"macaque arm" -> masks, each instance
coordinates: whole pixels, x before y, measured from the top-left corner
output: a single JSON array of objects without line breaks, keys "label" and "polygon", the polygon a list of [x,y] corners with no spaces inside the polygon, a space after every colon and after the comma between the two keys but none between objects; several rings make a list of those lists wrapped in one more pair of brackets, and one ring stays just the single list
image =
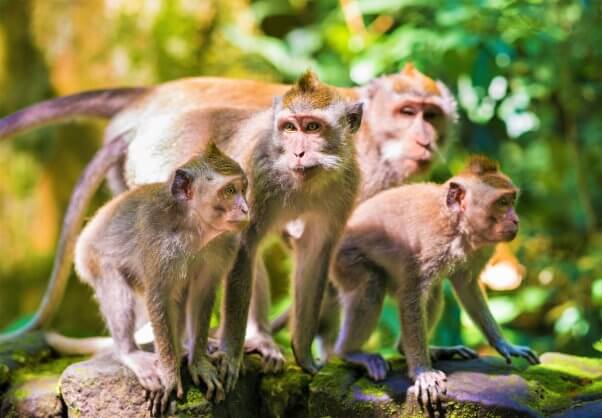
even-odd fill
[{"label": "macaque arm", "polygon": [[225,281],[220,334],[220,349],[223,353],[219,368],[223,386],[226,392],[232,390],[236,383],[241,365],[246,327],[253,283],[253,267],[258,245],[261,237],[256,223],[252,223],[242,234],[241,242],[232,268]]},{"label": "macaque arm", "polygon": [[480,287],[478,281],[468,269],[461,269],[453,273],[450,278],[458,298],[466,311],[470,317],[485,336],[490,344],[494,346],[499,342],[504,340],[500,328],[488,307],[484,293]]},{"label": "macaque arm", "polygon": [[408,286],[399,291],[398,305],[400,312],[400,319],[402,330],[402,342],[408,366],[408,370],[410,377],[415,378],[420,372],[431,369],[431,363],[428,350],[428,336],[426,312],[425,303],[426,305],[425,291],[419,288],[417,283]]},{"label": "macaque arm", "polygon": [[[178,397],[183,395],[179,369],[180,359],[179,355],[180,349],[179,314],[181,311],[179,304],[171,300],[170,290],[158,283],[147,287],[145,297],[148,314],[155,338],[155,351],[158,353],[161,372],[161,378],[165,391],[165,402],[171,390],[176,389]],[[169,282],[171,278],[161,278],[156,281],[164,284]]]},{"label": "macaque arm", "polygon": [[319,321],[320,309],[328,276],[329,266],[338,235],[338,231],[327,233],[323,222],[307,222],[304,234],[295,244],[296,267],[294,276],[293,329],[292,343],[293,353],[298,364],[305,370],[314,374],[318,369],[312,357],[311,350],[312,342],[317,333]]}]

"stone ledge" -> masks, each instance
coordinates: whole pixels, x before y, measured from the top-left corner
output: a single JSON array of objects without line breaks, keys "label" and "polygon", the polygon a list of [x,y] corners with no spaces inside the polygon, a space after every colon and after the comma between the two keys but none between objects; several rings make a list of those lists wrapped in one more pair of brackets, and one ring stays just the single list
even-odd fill
[{"label": "stone ledge", "polygon": [[[215,405],[204,398],[204,387],[196,388],[184,370],[185,399],[172,402],[170,416],[204,417],[284,417],[288,418],[325,417],[412,417],[422,415],[413,399],[406,400],[406,392],[411,382],[405,375],[404,360],[392,361],[392,373],[384,382],[376,383],[369,380],[358,370],[334,361],[312,377],[290,363],[283,374],[262,376],[259,372],[259,358],[254,355],[245,358],[247,372],[240,380],[235,391],[223,402]],[[553,417],[559,418],[602,416],[602,360],[578,357],[557,353],[547,353],[541,356],[542,364],[529,367],[524,361],[515,361],[514,366],[508,366],[498,357],[488,357],[467,361],[440,361],[436,366],[448,373],[448,402],[445,416],[452,417]],[[10,386],[4,385],[5,391],[1,416],[11,416],[148,417],[143,391],[132,372],[117,362],[110,353],[95,358],[79,362],[77,358],[66,358],[49,361],[45,355],[37,358],[46,361],[32,368],[28,362],[14,362],[14,356],[0,358],[11,358]]]}]

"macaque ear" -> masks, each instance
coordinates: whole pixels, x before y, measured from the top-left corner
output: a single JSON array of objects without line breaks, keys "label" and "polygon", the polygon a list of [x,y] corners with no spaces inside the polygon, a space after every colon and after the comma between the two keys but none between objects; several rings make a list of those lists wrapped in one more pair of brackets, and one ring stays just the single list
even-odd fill
[{"label": "macaque ear", "polygon": [[466,192],[464,187],[458,183],[454,182],[450,182],[446,200],[446,203],[449,208],[455,211],[459,211],[462,206],[462,200],[464,199]]},{"label": "macaque ear", "polygon": [[191,199],[193,194],[192,188],[193,182],[193,175],[184,169],[178,169],[175,173],[171,187],[171,192],[174,197],[179,201],[186,201]]},{"label": "macaque ear", "polygon": [[357,132],[361,125],[362,118],[363,112],[363,102],[355,103],[348,107],[346,118],[350,129],[352,133]]}]

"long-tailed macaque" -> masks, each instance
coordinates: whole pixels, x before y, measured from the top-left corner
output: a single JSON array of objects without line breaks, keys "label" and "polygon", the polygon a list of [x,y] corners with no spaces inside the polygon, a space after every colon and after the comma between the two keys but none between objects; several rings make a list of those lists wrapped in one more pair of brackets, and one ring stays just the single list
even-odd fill
[{"label": "long-tailed macaque", "polygon": [[[276,98],[271,109],[258,113],[238,108],[211,108],[169,112],[146,120],[143,126],[122,125],[121,132],[131,132],[125,178],[129,186],[161,181],[186,158],[203,146],[203,138],[213,138],[222,149],[240,163],[249,176],[251,212],[250,226],[242,235],[240,249],[232,271],[226,281],[222,316],[220,349],[225,354],[222,360],[225,392],[231,390],[237,380],[241,360],[257,247],[267,232],[280,229],[288,221],[299,218],[305,222],[308,233],[295,242],[297,258],[295,277],[295,323],[292,342],[297,362],[308,371],[317,370],[309,350],[316,331],[319,312],[314,306],[321,301],[326,281],[330,258],[354,203],[359,184],[359,169],[357,165],[353,140],[362,120],[362,104],[348,102],[334,89],[322,83],[309,71],[281,97]],[[109,129],[128,121],[136,122],[125,111]]]},{"label": "long-tailed macaque", "polygon": [[[252,111],[268,107],[274,95],[284,94],[288,86],[249,81],[212,78],[195,78],[176,81],[145,89],[108,90],[71,96],[52,100],[35,105],[0,120],[0,138],[46,123],[83,116],[114,117],[105,135],[106,141],[127,132],[141,139],[130,147],[121,162],[122,167],[126,160],[145,161],[151,176],[154,170],[161,172],[174,156],[173,150],[180,145],[165,140],[159,147],[146,147],[144,136],[138,135],[138,131],[157,131],[166,123],[181,114],[180,123],[174,125],[190,137],[201,138],[198,130],[205,131],[216,125],[223,130],[233,131],[244,116],[242,110]],[[386,188],[396,186],[409,176],[427,169],[450,124],[457,118],[455,101],[443,83],[430,79],[408,63],[400,73],[378,78],[365,86],[353,89],[338,89],[342,95],[365,103],[365,115],[356,142],[362,178],[359,200],[363,200]],[[247,349],[259,351],[264,357],[267,370],[279,370],[283,363],[283,358],[271,335],[267,313],[270,299],[269,288],[262,263],[258,263],[246,343]],[[65,251],[58,251],[51,280],[42,305],[31,322],[17,333],[48,326],[56,311],[64,293],[70,262]],[[70,219],[84,216],[86,206],[72,200],[69,213],[74,213],[65,222],[61,236],[61,243],[68,244],[80,227]],[[112,188],[116,193],[127,189],[124,173],[128,172],[119,166],[114,169],[110,177]],[[183,115],[214,109],[214,117],[210,122]],[[89,189],[97,187],[98,182],[82,181],[78,189]],[[239,115],[220,111],[220,107],[233,107],[242,109]]]},{"label": "long-tailed macaque", "polygon": [[462,357],[472,357],[474,352],[464,347],[428,350],[428,336],[438,322],[442,302],[441,281],[444,276],[449,276],[460,302],[494,348],[509,362],[511,356],[522,357],[533,364],[538,362],[537,356],[527,347],[514,346],[504,339],[476,279],[496,243],[510,241],[517,235],[519,221],[514,207],[518,191],[509,178],[499,171],[497,163],[484,157],[472,157],[464,171],[442,184],[426,183],[407,185],[385,191],[359,205],[350,219],[333,263],[332,276],[339,290],[344,312],[343,323],[334,351],[348,362],[363,366],[374,380],[384,379],[389,367],[381,355],[362,352],[362,346],[375,328],[386,292],[397,300],[402,328],[402,340],[399,347],[406,357],[409,375],[416,380],[414,387],[418,401],[425,407],[436,408],[446,391],[446,375],[432,367],[431,359],[456,354]]},{"label": "long-tailed macaque", "polygon": [[[249,210],[245,198],[247,179],[239,165],[233,160],[221,153],[215,145],[209,144],[206,151],[178,168],[167,182],[143,185],[120,195],[101,208],[83,230],[77,241],[75,253],[75,268],[81,279],[92,286],[115,345],[117,357],[135,373],[143,387],[150,392],[151,410],[155,415],[164,410],[171,392],[175,389],[179,398],[183,395],[180,373],[182,334],[186,332],[188,367],[195,382],[204,381],[208,388],[208,398],[223,399],[224,395],[218,372],[207,353],[207,343],[209,324],[217,286],[232,265],[237,247],[236,232],[240,232],[249,222]],[[156,354],[140,351],[134,339],[135,326],[147,317],[154,331]]]}]

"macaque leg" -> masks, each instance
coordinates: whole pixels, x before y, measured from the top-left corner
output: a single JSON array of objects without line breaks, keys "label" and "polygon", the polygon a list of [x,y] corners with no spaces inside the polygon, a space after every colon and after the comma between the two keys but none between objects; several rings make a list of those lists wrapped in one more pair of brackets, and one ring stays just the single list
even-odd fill
[{"label": "macaque leg", "polygon": [[359,365],[365,368],[371,378],[377,381],[384,379],[389,371],[389,365],[380,354],[363,352],[362,347],[376,327],[381,311],[386,291],[383,281],[374,273],[359,267],[353,272],[354,277],[346,278],[349,282],[360,283],[357,287],[342,294],[343,316],[343,322],[335,348],[335,352],[343,359],[353,364]]},{"label": "macaque leg", "polygon": [[258,255],[255,265],[255,276],[253,284],[249,317],[246,330],[245,347],[245,352],[258,352],[262,357],[262,368],[265,373],[276,373],[282,371],[285,362],[283,354],[270,333],[270,324],[268,315],[271,301],[268,274],[262,257]]},{"label": "macaque leg", "polygon": [[151,413],[158,415],[166,410],[170,393],[175,389],[178,398],[183,397],[183,391],[180,372],[180,344],[179,318],[181,311],[180,304],[177,300],[173,300],[173,294],[167,286],[173,285],[174,278],[166,277],[156,280],[155,284],[148,280],[149,286],[146,290],[146,305],[155,338],[155,349],[159,357],[159,367],[162,389],[162,393],[152,395],[151,404]]},{"label": "macaque leg", "polygon": [[480,287],[478,281],[468,271],[457,271],[451,278],[456,294],[464,308],[468,314],[488,340],[489,344],[497,350],[506,360],[509,365],[511,362],[511,357],[522,357],[532,364],[538,364],[539,360],[536,354],[528,347],[513,345],[505,340],[500,329],[487,304],[484,293]]},{"label": "macaque leg", "polygon": [[315,221],[307,224],[305,232],[301,238],[295,243],[295,257],[294,294],[292,332],[292,348],[297,364],[307,372],[315,373],[319,370],[312,356],[311,347],[313,340],[317,333],[321,306],[328,277],[329,265],[336,241],[331,237],[325,236],[324,223]]},{"label": "macaque leg", "polygon": [[139,349],[134,340],[136,317],[135,309],[136,301],[133,291],[127,284],[123,276],[115,269],[104,269],[102,278],[93,282],[101,310],[111,334],[117,355],[121,362],[134,372],[142,386],[151,393],[157,392],[161,390],[158,359],[155,353],[145,352]]},{"label": "macaque leg", "polygon": [[186,303],[186,327],[188,352],[187,358],[189,371],[194,382],[198,386],[202,380],[207,387],[206,397],[210,399],[214,398],[218,401],[223,400],[225,396],[216,367],[213,364],[207,352],[210,320],[215,299],[216,289],[220,276],[214,277],[207,274],[202,274],[190,283]]},{"label": "macaque leg", "polygon": [[[429,336],[432,336],[435,328],[439,321],[443,306],[443,288],[441,283],[434,285],[427,303],[427,323]],[[474,350],[462,345],[458,345],[456,346],[447,347],[435,346],[429,346],[429,352],[432,363],[441,360],[450,360],[457,356],[461,359],[468,359],[477,358],[478,354]]]},{"label": "macaque leg", "polygon": [[333,353],[341,325],[340,317],[341,313],[341,309],[338,297],[338,292],[334,285],[329,280],[325,293],[320,312],[320,317],[317,336],[318,350],[320,358],[325,362]]},{"label": "macaque leg", "polygon": [[428,299],[423,289],[418,288],[418,283],[429,283],[427,278],[412,279],[412,284],[399,291],[398,305],[400,310],[400,317],[403,335],[403,346],[408,367],[409,376],[415,380],[415,384],[410,389],[415,395],[420,406],[429,411],[442,411],[441,398],[446,392],[446,375],[442,372],[432,368],[428,350],[428,338],[426,304]]}]

